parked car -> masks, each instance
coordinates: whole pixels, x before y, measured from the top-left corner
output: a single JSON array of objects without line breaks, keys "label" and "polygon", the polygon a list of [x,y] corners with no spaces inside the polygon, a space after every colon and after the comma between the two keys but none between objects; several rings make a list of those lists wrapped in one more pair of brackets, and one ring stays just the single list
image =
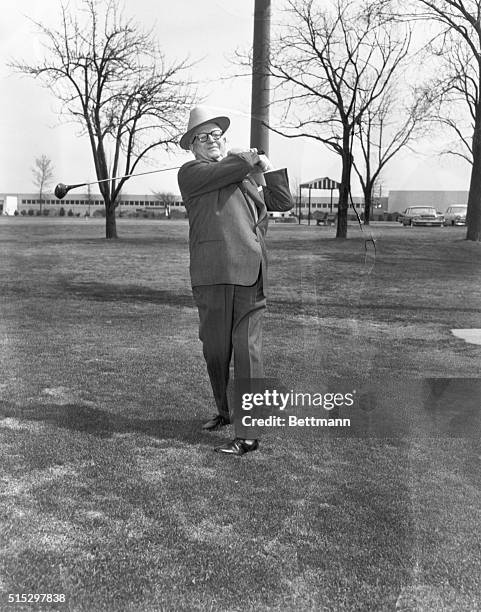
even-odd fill
[{"label": "parked car", "polygon": [[268,211],[268,215],[270,219],[271,219],[275,222],[295,222],[296,220],[294,213],[291,211],[282,212],[276,211]]},{"label": "parked car", "polygon": [[402,222],[403,226],[413,226],[417,225],[434,226],[442,227],[444,224],[444,216],[438,216],[436,209],[430,206],[413,206],[407,208],[403,213]]},{"label": "parked car", "polygon": [[445,220],[445,225],[453,225],[451,226],[460,225],[465,225],[466,221],[467,205],[457,205],[448,207],[448,208],[444,214]]}]

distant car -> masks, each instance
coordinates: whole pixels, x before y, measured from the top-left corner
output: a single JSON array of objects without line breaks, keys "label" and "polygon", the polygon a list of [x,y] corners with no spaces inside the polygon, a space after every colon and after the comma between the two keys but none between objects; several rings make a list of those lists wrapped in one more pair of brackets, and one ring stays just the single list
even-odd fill
[{"label": "distant car", "polygon": [[444,214],[445,221],[445,225],[449,225],[453,226],[458,225],[465,225],[466,221],[467,206],[463,205],[456,205],[448,207],[448,208]]},{"label": "distant car", "polygon": [[432,226],[437,226],[442,227],[444,224],[444,217],[439,215],[434,207],[426,206],[414,206],[406,208],[402,215],[402,221],[403,226],[415,226],[419,225]]},{"label": "distant car", "polygon": [[282,212],[276,211],[268,211],[268,215],[270,219],[271,219],[275,222],[279,221],[288,222],[295,222],[296,220],[294,213],[291,211]]}]

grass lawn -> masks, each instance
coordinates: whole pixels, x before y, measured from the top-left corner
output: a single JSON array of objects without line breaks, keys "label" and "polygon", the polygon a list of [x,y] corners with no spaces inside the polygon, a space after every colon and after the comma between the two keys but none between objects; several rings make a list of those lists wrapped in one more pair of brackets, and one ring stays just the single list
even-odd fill
[{"label": "grass lawn", "polygon": [[[198,316],[191,295],[188,272],[187,224],[183,221],[118,220],[119,241],[105,241],[103,220],[0,218],[0,449],[2,461],[0,512],[0,610],[136,611],[204,610],[217,611],[291,610],[334,611],[473,611],[481,609],[481,522],[479,406],[474,395],[481,364],[481,347],[453,337],[451,328],[481,328],[481,244],[464,241],[465,228],[403,228],[397,224],[371,226],[377,246],[376,258],[364,253],[364,235],[353,224],[348,240],[336,241],[333,228],[275,224],[269,228],[270,296],[265,326],[266,374],[301,392],[323,391],[336,384],[367,391],[392,422],[407,413],[409,430],[353,436],[314,428],[270,429],[261,440],[261,450],[240,459],[217,456],[211,447],[231,436],[232,432],[203,433],[199,425],[215,411],[197,335]],[[8,594],[64,593],[67,603],[8,604]],[[454,379],[435,386],[438,378]]]}]

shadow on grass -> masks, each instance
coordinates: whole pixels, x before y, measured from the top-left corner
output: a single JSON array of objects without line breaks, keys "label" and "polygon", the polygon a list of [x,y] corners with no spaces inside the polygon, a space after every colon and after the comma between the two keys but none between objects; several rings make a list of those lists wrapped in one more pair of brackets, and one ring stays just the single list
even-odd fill
[{"label": "shadow on grass", "polygon": [[193,308],[195,306],[191,292],[181,294],[177,288],[172,290],[164,289],[153,289],[147,286],[139,285],[121,285],[95,282],[71,283],[67,283],[63,284],[63,289],[84,299],[88,299],[101,302],[116,301],[150,302],[160,304]]},{"label": "shadow on grass", "polygon": [[0,417],[5,418],[12,418],[45,423],[70,430],[89,434],[102,438],[109,438],[116,434],[122,434],[135,432],[162,439],[173,439],[189,443],[197,444],[208,437],[207,433],[203,436],[199,419],[178,419],[166,418],[150,420],[126,418],[103,410],[80,404],[68,404],[64,405],[48,404],[43,404],[32,407],[20,407],[0,401]]},{"label": "shadow on grass", "polygon": [[[433,305],[408,304],[404,305],[398,302],[389,304],[387,303],[376,303],[373,301],[367,301],[363,295],[362,300],[356,301],[354,305],[345,301],[323,300],[318,298],[314,298],[311,303],[303,303],[302,305],[305,310],[311,307],[330,307],[344,310],[353,308],[357,311],[365,311],[372,319],[372,311],[390,311],[394,313],[403,313],[408,311],[439,312],[437,311],[450,313],[454,312],[479,313],[479,308],[462,307],[458,305],[447,306]],[[271,312],[294,313],[299,313],[299,305],[294,303],[289,299],[283,299],[275,298],[269,300],[269,307]],[[390,319],[394,320],[395,314]],[[406,315],[402,314],[403,318]]]},{"label": "shadow on grass", "polygon": [[84,300],[90,300],[100,302],[143,302],[189,308],[195,308],[192,293],[179,293],[179,289],[155,289],[142,285],[125,285],[94,282],[84,282],[80,283],[62,282],[61,284],[51,285],[43,285],[40,291],[35,287],[31,285],[16,286],[12,284],[8,288],[8,294],[25,297],[39,295],[43,298],[51,297],[57,299],[59,295],[66,299],[69,295]]}]

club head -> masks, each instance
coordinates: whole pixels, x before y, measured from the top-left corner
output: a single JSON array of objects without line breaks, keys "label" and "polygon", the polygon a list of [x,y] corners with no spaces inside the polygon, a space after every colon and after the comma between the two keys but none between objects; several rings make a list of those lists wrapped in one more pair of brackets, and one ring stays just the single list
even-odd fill
[{"label": "club head", "polygon": [[63,199],[69,190],[69,186],[66,185],[62,183],[59,183],[55,188],[54,192],[55,196],[59,199]]}]

